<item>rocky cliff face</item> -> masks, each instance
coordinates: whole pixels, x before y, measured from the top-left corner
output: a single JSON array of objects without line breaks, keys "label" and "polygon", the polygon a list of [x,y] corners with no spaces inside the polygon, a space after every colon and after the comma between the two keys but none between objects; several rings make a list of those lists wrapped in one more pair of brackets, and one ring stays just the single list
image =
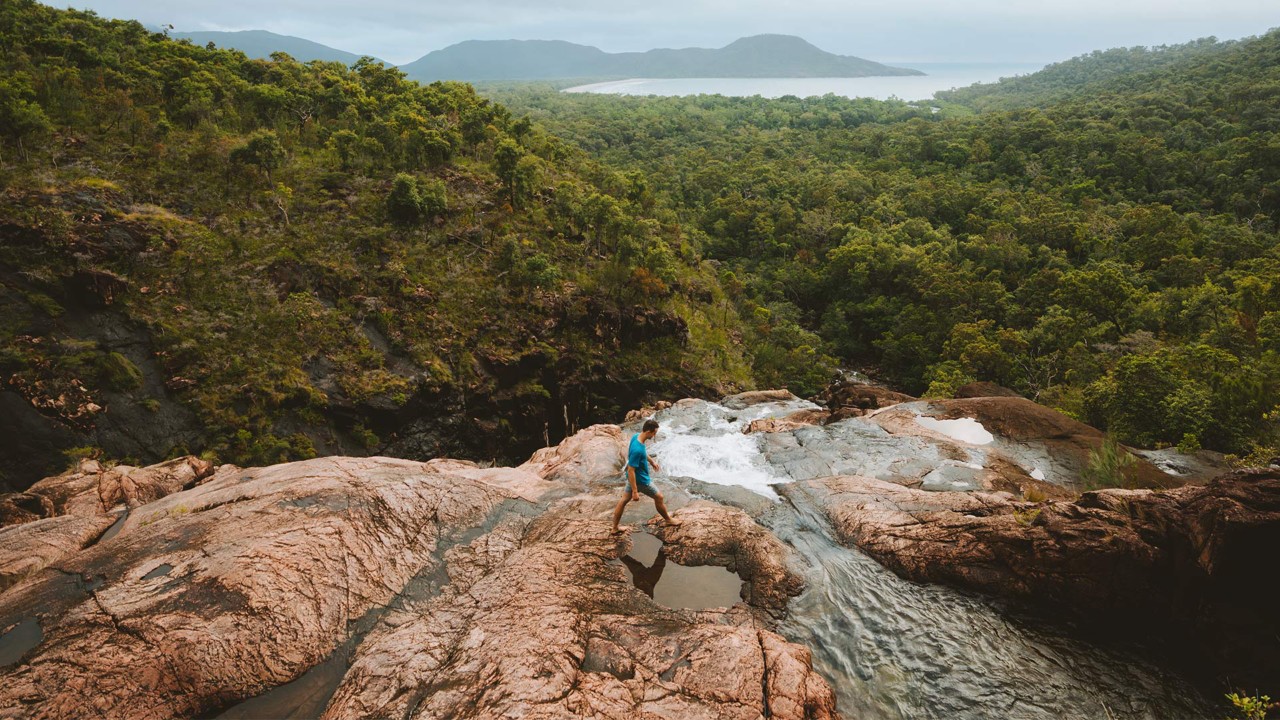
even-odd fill
[{"label": "rocky cliff face", "polygon": [[[629,506],[623,535],[608,532],[628,432],[612,425],[593,425],[514,468],[485,468],[464,461],[334,457],[262,468],[217,467],[188,457],[145,469],[89,463],[0,500],[0,717],[473,717],[825,718],[846,717],[982,717],[993,703],[1018,698],[1020,717],[1193,716],[1212,711],[1185,680],[1146,657],[1069,638],[1070,631],[1029,627],[985,600],[893,579],[862,553],[912,581],[962,587],[1011,600],[1020,608],[1122,624],[1141,617],[1140,635],[1172,632],[1205,655],[1192,680],[1247,677],[1264,690],[1280,680],[1272,581],[1256,569],[1280,547],[1280,476],[1249,473],[1173,490],[1075,492],[1067,460],[1091,434],[1010,397],[931,404],[851,388],[853,413],[810,405],[787,394],[746,394],[715,404],[685,400],[656,411],[664,429],[652,448],[666,471],[659,483],[682,526],[653,525],[649,501]],[[739,600],[694,608],[665,606],[643,591],[622,562],[642,532],[657,536],[665,562],[735,573]],[[929,421],[971,420],[992,437],[970,427]]]}]

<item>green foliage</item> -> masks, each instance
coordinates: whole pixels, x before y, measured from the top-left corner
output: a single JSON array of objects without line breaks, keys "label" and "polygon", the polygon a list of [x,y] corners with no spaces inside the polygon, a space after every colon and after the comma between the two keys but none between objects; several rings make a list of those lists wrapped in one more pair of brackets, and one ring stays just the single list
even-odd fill
[{"label": "green foliage", "polygon": [[30,138],[47,133],[52,129],[51,122],[40,105],[35,102],[35,94],[31,87],[30,78],[24,73],[14,73],[0,80],[0,131],[6,140],[14,142],[21,151],[23,138]]},{"label": "green foliage", "polygon": [[1267,712],[1272,706],[1270,697],[1266,695],[1248,695],[1232,692],[1225,696],[1232,706],[1234,710],[1233,720],[1266,720]]},{"label": "green foliage", "polygon": [[391,189],[386,198],[386,210],[393,223],[405,227],[415,226],[430,218],[437,217],[447,210],[446,189],[441,181],[433,179],[423,181],[405,173],[400,173],[394,178]]},{"label": "green foliage", "polygon": [[1090,451],[1087,465],[1082,474],[1083,489],[1092,490],[1104,488],[1125,488],[1133,485],[1128,469],[1136,465],[1137,461],[1111,434],[1106,434],[1098,448]]},{"label": "green foliage", "polygon": [[[577,425],[612,419],[637,391],[661,396],[726,393],[752,382],[737,315],[724,312],[715,272],[678,223],[654,217],[652,198],[541,129],[457,82],[418,85],[377,61],[299,63],[283,53],[266,60],[171,40],[140,25],[23,0],[0,3],[0,172],[5,194],[3,221],[15,242],[0,245],[0,366],[14,391],[87,438],[98,415],[114,411],[102,394],[160,385],[197,420],[188,450],[245,465],[309,457],[318,449],[357,452],[386,446],[413,413],[436,413],[457,424],[456,446],[490,458],[496,452],[517,455],[541,445],[545,423],[568,416]],[[529,361],[542,392],[517,394],[505,365],[529,357],[570,359],[545,366]],[[150,360],[139,367],[101,347],[106,334],[126,334]],[[639,268],[658,280],[645,291],[612,277]],[[622,349],[631,316],[655,320]],[[157,398],[132,398],[157,412]],[[510,254],[500,238],[519,238]]]},{"label": "green foliage", "polygon": [[1025,526],[1032,526],[1042,513],[1042,507],[1015,510],[1013,514],[1016,522],[1020,525]]},{"label": "green foliage", "polygon": [[81,460],[92,459],[97,459],[103,456],[101,448],[94,446],[77,446],[63,450],[63,455],[67,462],[67,470],[74,470],[78,468]]},{"label": "green foliage", "polygon": [[264,171],[270,184],[272,171],[280,167],[284,162],[286,155],[284,148],[275,133],[267,130],[254,133],[244,144],[232,150],[230,154],[230,160],[234,163],[254,166]]},{"label": "green foliage", "polygon": [[[947,395],[969,380],[990,380],[1109,429],[1126,443],[1196,443],[1221,452],[1275,444],[1273,412],[1280,400],[1280,154],[1280,91],[1280,30],[1250,40],[1094,53],[1006,83],[941,94],[935,105],[839,98],[621,97],[565,93],[540,85],[501,88],[496,96],[612,166],[612,185],[683,229],[684,238],[735,280],[735,300],[761,380],[778,382],[777,367],[805,364],[788,353],[804,344],[840,365],[869,368],[915,394]],[[613,194],[588,197],[575,224],[587,241],[639,268],[631,284],[653,293],[652,270],[634,257],[640,235],[611,219]],[[756,308],[794,307],[788,321],[814,337],[802,343],[754,318]]]}]

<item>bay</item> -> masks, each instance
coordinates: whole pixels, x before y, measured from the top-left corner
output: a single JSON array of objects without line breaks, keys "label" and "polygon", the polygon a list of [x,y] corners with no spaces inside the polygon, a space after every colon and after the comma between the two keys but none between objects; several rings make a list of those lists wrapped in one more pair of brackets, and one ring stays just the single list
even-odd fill
[{"label": "bay", "polygon": [[864,97],[879,99],[897,98],[908,101],[930,100],[935,92],[1032,73],[1042,68],[1040,64],[1029,63],[896,63],[928,73],[923,76],[899,76],[844,78],[670,78],[654,79],[638,78],[595,83],[567,88],[563,92],[583,92],[603,94],[676,96],[707,94],[731,96],[760,96],[771,98],[786,96],[809,97],[830,94],[852,98]]}]

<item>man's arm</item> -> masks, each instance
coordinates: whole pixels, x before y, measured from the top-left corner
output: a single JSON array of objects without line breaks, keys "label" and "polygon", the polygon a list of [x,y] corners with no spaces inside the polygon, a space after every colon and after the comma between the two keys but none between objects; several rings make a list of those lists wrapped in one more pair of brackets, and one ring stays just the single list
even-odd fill
[{"label": "man's arm", "polygon": [[628,478],[633,500],[637,500],[639,495],[636,480],[635,467],[628,465],[627,470]]}]

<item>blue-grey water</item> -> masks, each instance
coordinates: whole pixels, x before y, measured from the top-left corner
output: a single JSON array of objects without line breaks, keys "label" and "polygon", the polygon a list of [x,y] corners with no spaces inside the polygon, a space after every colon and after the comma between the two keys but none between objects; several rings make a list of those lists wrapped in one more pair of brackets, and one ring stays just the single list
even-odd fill
[{"label": "blue-grey water", "polygon": [[729,96],[761,96],[771,98],[786,96],[809,97],[830,94],[852,98],[863,97],[879,99],[895,98],[911,101],[931,99],[935,92],[969,85],[980,82],[994,82],[1004,77],[1029,74],[1042,68],[1037,64],[986,63],[897,63],[928,73],[923,76],[902,76],[847,78],[725,78],[631,79],[596,83],[568,88],[564,92],[584,92],[608,94],[676,96],[706,94],[717,94]]}]

